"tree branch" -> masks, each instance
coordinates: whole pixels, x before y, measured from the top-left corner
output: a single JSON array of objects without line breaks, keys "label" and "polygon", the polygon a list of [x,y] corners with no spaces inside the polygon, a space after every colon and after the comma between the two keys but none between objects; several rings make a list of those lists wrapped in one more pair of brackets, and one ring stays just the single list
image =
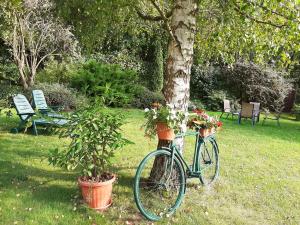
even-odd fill
[{"label": "tree branch", "polygon": [[237,12],[242,16],[244,16],[244,17],[249,19],[257,23],[269,25],[277,28],[282,28],[286,26],[286,24],[276,24],[270,21],[264,21],[256,18],[242,11],[237,3],[233,1],[234,9]]},{"label": "tree branch", "polygon": [[157,21],[161,21],[164,19],[160,16],[154,16],[147,14],[143,12],[139,9],[136,7],[135,8],[135,9],[137,13],[141,18],[145,20]]},{"label": "tree branch", "polygon": [[168,19],[164,13],[157,4],[155,0],[150,0],[153,5],[159,13],[163,20],[166,26],[168,32],[171,37],[176,43],[180,45],[180,43],[178,43],[178,41],[175,36],[173,31],[170,26],[169,23]]},{"label": "tree branch", "polygon": [[36,68],[38,68],[40,64],[41,63],[48,57],[52,55],[61,55],[59,54],[54,54],[54,52],[58,49],[55,49],[49,53],[44,55],[38,62],[36,65]]},{"label": "tree branch", "polygon": [[[255,7],[258,7],[262,9],[266,12],[268,12],[274,15],[284,18],[284,19],[289,21],[298,22],[298,23],[300,22],[299,19],[292,19],[288,17],[288,16],[278,12],[279,11],[272,10],[261,4],[257,5],[253,2],[249,1],[247,1],[247,4],[251,5]],[[290,10],[292,9],[287,9]]]},{"label": "tree branch", "polygon": [[[158,16],[153,16],[146,13],[136,6],[134,6],[135,9],[137,13],[142,19],[146,20],[157,21],[161,21],[165,19],[160,15]],[[171,9],[171,10],[167,12],[165,16],[168,18],[171,17],[174,8]]]}]

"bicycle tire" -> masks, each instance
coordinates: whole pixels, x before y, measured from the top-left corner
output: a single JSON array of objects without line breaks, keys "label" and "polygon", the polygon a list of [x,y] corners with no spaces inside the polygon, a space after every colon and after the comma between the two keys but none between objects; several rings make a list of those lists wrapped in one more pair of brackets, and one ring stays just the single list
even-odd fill
[{"label": "bicycle tire", "polygon": [[[135,177],[134,184],[134,196],[136,204],[143,216],[152,221],[157,221],[174,213],[181,203],[185,192],[186,179],[184,170],[179,159],[175,156],[172,165],[172,152],[161,149],[150,153],[143,159],[138,167]],[[159,179],[157,178],[150,177],[152,170],[154,161],[156,157],[165,157],[164,168],[160,172]]]},{"label": "bicycle tire", "polygon": [[217,178],[219,174],[219,156],[218,152],[219,152],[217,144],[215,140],[211,138],[207,139],[204,139],[200,147],[199,161],[200,171],[200,180],[203,185],[207,186],[213,183]]}]

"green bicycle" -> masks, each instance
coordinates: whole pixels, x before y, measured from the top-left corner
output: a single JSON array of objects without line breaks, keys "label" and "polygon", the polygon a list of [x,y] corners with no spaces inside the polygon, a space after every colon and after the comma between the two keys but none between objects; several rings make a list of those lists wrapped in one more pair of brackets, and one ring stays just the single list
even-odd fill
[{"label": "green bicycle", "polygon": [[[189,178],[199,178],[201,183],[204,185],[209,185],[218,177],[219,171],[219,160],[218,155],[219,151],[217,143],[214,135],[210,135],[206,137],[201,137],[199,134],[199,127],[195,131],[187,132],[176,135],[175,139],[177,138],[195,135],[195,147],[192,166],[187,164],[176,145],[172,141],[168,147],[163,147],[148,154],[141,162],[136,172],[134,183],[134,197],[138,208],[145,217],[150,220],[157,221],[165,217],[169,217],[180,205],[183,199],[186,189],[186,180]],[[153,170],[154,166],[159,164],[160,170]]]}]

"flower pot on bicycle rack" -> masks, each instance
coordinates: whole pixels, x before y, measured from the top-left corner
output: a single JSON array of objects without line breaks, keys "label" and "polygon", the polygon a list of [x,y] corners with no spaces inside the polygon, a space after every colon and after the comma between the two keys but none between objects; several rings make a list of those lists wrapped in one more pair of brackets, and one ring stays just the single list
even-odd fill
[{"label": "flower pot on bicycle rack", "polygon": [[160,140],[173,140],[175,138],[175,134],[173,129],[169,128],[166,123],[157,123],[156,125],[156,129],[159,141]]},{"label": "flower pot on bicycle rack", "polygon": [[78,183],[81,189],[83,198],[85,202],[89,205],[89,207],[97,210],[102,211],[108,208],[112,203],[112,187],[113,183],[116,179],[116,175],[112,175],[114,176],[109,180],[103,182],[99,182],[83,181],[81,177],[78,178]]},{"label": "flower pot on bicycle rack", "polygon": [[202,137],[206,137],[216,132],[216,130],[213,126],[213,128],[201,128],[199,131],[199,132]]}]

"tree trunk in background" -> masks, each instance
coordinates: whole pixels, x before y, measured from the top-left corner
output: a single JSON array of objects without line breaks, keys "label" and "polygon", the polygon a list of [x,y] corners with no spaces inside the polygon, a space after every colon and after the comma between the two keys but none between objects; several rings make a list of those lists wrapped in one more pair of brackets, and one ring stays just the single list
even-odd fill
[{"label": "tree trunk in background", "polygon": [[[167,104],[170,104],[174,106],[176,110],[187,112],[190,93],[190,79],[191,69],[193,62],[193,48],[196,29],[196,20],[197,4],[195,0],[176,0],[170,24],[171,33],[173,37],[169,39],[168,50],[163,91]],[[162,174],[160,168],[164,168],[164,164],[166,160],[158,157],[155,161],[151,173],[151,178],[157,180],[160,176]],[[176,143],[183,152],[184,145],[184,141],[182,137],[181,139],[176,139]],[[169,145],[169,142],[160,140],[158,144],[158,148]],[[186,120],[182,125],[182,132],[186,132]]]}]

